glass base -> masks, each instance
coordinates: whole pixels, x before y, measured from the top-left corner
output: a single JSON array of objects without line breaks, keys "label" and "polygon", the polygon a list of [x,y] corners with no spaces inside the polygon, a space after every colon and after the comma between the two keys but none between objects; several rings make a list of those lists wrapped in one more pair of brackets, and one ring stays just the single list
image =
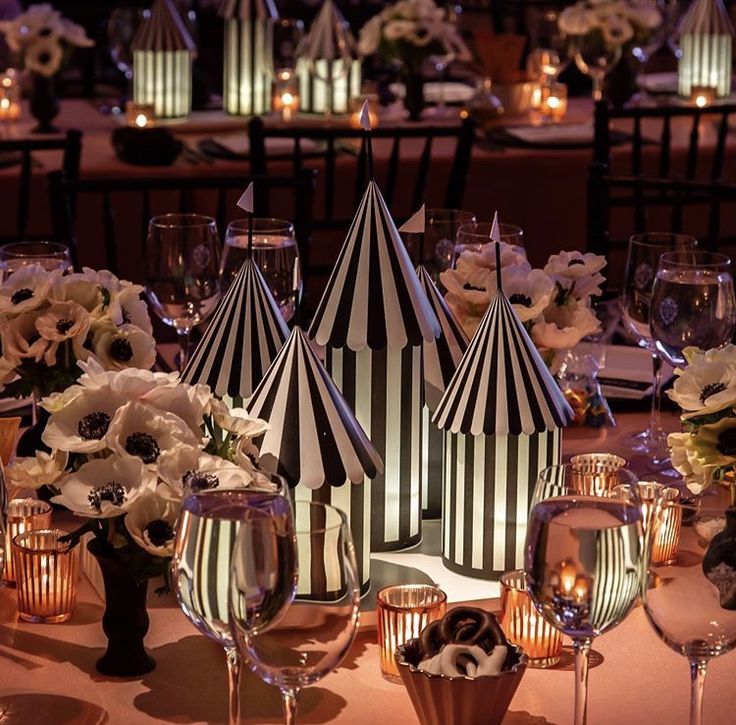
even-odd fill
[{"label": "glass base", "polygon": [[72,613],[70,612],[54,615],[39,615],[18,611],[18,617],[24,621],[35,623],[43,623],[54,624],[66,622],[71,618]]},{"label": "glass base", "polygon": [[400,675],[391,673],[381,670],[382,677],[386,680],[395,684],[402,684],[402,679]]},{"label": "glass base", "polygon": [[561,662],[561,656],[557,656],[542,658],[528,658],[527,667],[535,669],[545,669],[553,667]]},{"label": "glass base", "polygon": [[[669,454],[667,446],[667,434],[663,431],[658,431],[646,430],[640,432],[629,434],[621,438],[622,443],[629,449],[633,451],[655,455],[660,457],[661,462],[666,462],[669,458]],[[655,464],[660,461],[654,459]]]}]

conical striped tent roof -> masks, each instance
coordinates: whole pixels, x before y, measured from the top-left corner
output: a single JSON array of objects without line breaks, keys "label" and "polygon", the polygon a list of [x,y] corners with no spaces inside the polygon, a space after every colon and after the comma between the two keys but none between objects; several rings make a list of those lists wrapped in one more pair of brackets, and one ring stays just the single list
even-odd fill
[{"label": "conical striped tent roof", "polygon": [[435,411],[446,388],[453,376],[462,357],[468,346],[468,339],[425,267],[420,265],[416,270],[420,283],[438,319],[442,332],[435,341],[424,343],[422,360],[424,393],[425,401],[430,411]]},{"label": "conical striped tent roof", "polygon": [[349,480],[355,483],[363,482],[365,476],[372,478],[383,470],[381,459],[342,396],[312,349],[303,331],[297,326],[269,369],[247,406],[251,414],[268,422],[271,427],[260,440],[260,463],[265,469],[285,477],[292,486],[300,483],[312,490],[325,484],[340,486]]},{"label": "conical striped tent roof", "polygon": [[[345,49],[350,57],[355,57],[355,40],[344,17],[333,0],[323,0],[321,9],[314,19],[307,34],[304,38],[299,49],[299,55],[309,60],[325,59],[330,60],[338,60],[345,57]],[[347,46],[344,50],[342,46]]]},{"label": "conical striped tent roof", "polygon": [[231,19],[249,20],[278,18],[279,14],[276,5],[275,0],[222,0],[218,10],[220,17]]},{"label": "conical striped tent roof", "polygon": [[680,35],[712,35],[717,36],[734,35],[734,30],[727,10],[721,0],[694,0],[683,17],[680,26]]},{"label": "conical striped tent roof", "polygon": [[475,436],[479,435],[532,434],[565,426],[573,419],[572,411],[504,293],[499,290],[485,315],[443,397],[432,421],[443,430]]},{"label": "conical striped tent roof", "polygon": [[172,0],[156,0],[152,6],[150,17],[143,21],[132,42],[131,47],[133,51],[179,51],[183,50],[194,51],[195,45],[193,40]]},{"label": "conical striped tent roof", "polygon": [[339,348],[346,346],[355,352],[363,349],[380,350],[388,345],[398,349],[433,341],[441,333],[439,323],[424,292],[383,198],[375,182],[370,180],[316,312],[308,335],[319,344]]},{"label": "conical striped tent roof", "polygon": [[199,383],[208,384],[216,395],[248,398],[261,380],[286,340],[289,333],[278,307],[260,271],[252,259],[247,259],[216,310],[204,336],[196,348],[182,375],[182,380],[189,384]]}]

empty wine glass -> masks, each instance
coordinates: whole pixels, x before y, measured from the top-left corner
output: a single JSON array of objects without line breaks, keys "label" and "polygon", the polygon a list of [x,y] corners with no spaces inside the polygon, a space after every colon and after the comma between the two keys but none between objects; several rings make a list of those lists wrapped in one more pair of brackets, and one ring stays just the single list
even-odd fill
[{"label": "empty wine glass", "polygon": [[606,43],[602,33],[589,33],[582,36],[576,36],[571,41],[571,50],[576,64],[579,70],[590,77],[593,83],[593,100],[599,102],[602,98],[602,88],[604,78],[620,60],[622,52],[620,45]]},{"label": "empty wine glass", "polygon": [[[469,224],[463,224],[458,229],[454,251],[454,262],[463,251],[480,251],[482,247],[491,241],[490,235],[492,226],[492,222],[478,222]],[[524,247],[524,231],[519,227],[511,224],[499,223],[499,237],[501,242],[514,246],[519,253],[526,254]]]},{"label": "empty wine glass", "polygon": [[669,364],[682,368],[687,362],[682,349],[692,346],[705,350],[719,347],[731,341],[736,327],[736,303],[730,258],[720,253],[693,250],[669,251],[661,255],[652,291],[650,317],[651,331],[658,351]]},{"label": "empty wine glass", "polygon": [[[288,321],[293,317],[302,289],[302,282],[298,251],[293,224],[287,221],[267,218],[253,218],[253,259],[263,275],[284,317]],[[247,219],[231,222],[227,228],[221,264],[221,270],[223,293],[238,273],[248,254],[248,231],[249,223]]]},{"label": "empty wine glass", "polygon": [[575,725],[586,723],[588,662],[592,640],[618,625],[634,606],[640,593],[647,562],[647,553],[640,496],[635,477],[630,471],[620,468],[616,470],[593,464],[585,468],[566,464],[549,467],[541,472],[534,491],[525,548],[525,568],[529,593],[539,613],[553,626],[572,638],[575,655]]},{"label": "empty wine glass", "polygon": [[688,658],[691,674],[690,725],[701,725],[705,677],[709,659],[730,652],[736,645],[736,591],[733,574],[736,563],[736,510],[725,487],[710,490],[696,502],[663,502],[654,525],[665,525],[673,520],[682,522],[674,561],[649,567],[649,575],[643,598],[646,616],[657,634],[668,647]]},{"label": "empty wine glass", "polygon": [[[284,594],[275,591],[274,582],[281,581],[288,591],[287,581],[293,570],[288,547],[273,545],[273,539],[265,544],[269,561],[267,571],[263,560],[248,556],[243,563],[250,570],[242,576],[234,576],[230,595],[237,597],[232,610],[235,639],[250,668],[267,683],[278,687],[283,695],[285,725],[295,725],[298,695],[302,688],[318,681],[337,668],[350,650],[357,631],[360,590],[354,546],[345,514],[337,508],[321,503],[297,500],[294,504],[295,533],[299,566],[296,573],[297,594],[292,603],[264,628],[255,627],[249,618],[238,613],[239,601],[248,598],[250,588],[242,585],[240,581],[251,582],[256,590],[261,585],[267,590],[263,594],[273,593],[275,605],[282,608]],[[335,590],[334,596],[327,601],[312,598],[314,577],[328,580],[328,590]],[[245,535],[249,544],[263,535],[263,524],[247,518],[243,527],[256,526],[260,529]],[[259,591],[254,597],[257,602],[263,596]],[[311,556],[314,551],[319,551],[319,557]],[[314,567],[316,560],[322,563]]]},{"label": "empty wine glass", "polygon": [[60,270],[64,273],[72,271],[71,257],[69,249],[65,244],[47,241],[37,242],[14,242],[0,246],[0,283],[4,281],[14,272],[24,266],[31,265],[38,265],[47,271]]},{"label": "empty wine glass", "polygon": [[653,284],[660,257],[664,253],[675,250],[689,251],[696,247],[698,241],[690,235],[661,232],[634,234],[630,237],[621,298],[622,318],[627,330],[635,337],[638,345],[647,349],[652,354],[653,370],[652,400],[649,426],[647,430],[632,434],[625,439],[629,447],[635,450],[652,454],[664,454],[666,460],[666,435],[661,426],[660,416],[662,359],[655,346],[650,325],[649,311]]},{"label": "empty wine glass", "polygon": [[220,262],[220,244],[215,219],[199,214],[166,214],[150,219],[146,249],[146,294],[155,313],[163,322],[176,330],[180,346],[179,369],[183,370],[188,359],[190,333],[193,328],[208,318],[215,308],[220,296],[219,266]]}]

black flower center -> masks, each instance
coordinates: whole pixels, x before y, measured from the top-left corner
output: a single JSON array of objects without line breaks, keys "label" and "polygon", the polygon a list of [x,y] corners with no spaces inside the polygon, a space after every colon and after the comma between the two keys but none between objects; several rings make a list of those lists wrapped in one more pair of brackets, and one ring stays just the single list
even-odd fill
[{"label": "black flower center", "polygon": [[722,382],[716,382],[705,385],[701,391],[700,397],[700,401],[704,406],[707,399],[712,396],[726,389],[727,386]]},{"label": "black flower center", "polygon": [[720,453],[726,456],[732,456],[736,455],[736,428],[731,428],[721,432],[718,436],[718,440],[716,447]]},{"label": "black flower center", "polygon": [[88,498],[89,504],[99,512],[102,510],[102,502],[106,501],[115,506],[119,507],[124,504],[126,496],[126,490],[120,483],[113,481],[94,489],[89,493]]},{"label": "black flower center", "polygon": [[38,58],[39,62],[43,65],[48,64],[51,60],[51,54],[48,52],[43,52],[39,54]]},{"label": "black flower center", "polygon": [[124,447],[127,453],[133,456],[138,456],[144,463],[149,464],[154,463],[158,458],[160,454],[160,448],[155,438],[149,434],[140,432],[134,432],[126,438]]},{"label": "black flower center", "polygon": [[78,425],[78,432],[81,438],[85,440],[99,440],[104,437],[108,429],[111,419],[106,412],[96,411],[88,414],[79,420]]},{"label": "black flower center", "polygon": [[571,267],[576,265],[580,265],[584,266],[585,264],[584,260],[580,259],[573,259],[568,262],[568,267]]},{"label": "black flower center", "polygon": [[214,489],[219,486],[219,478],[214,474],[210,474],[199,471],[191,470],[185,473],[182,480],[185,486],[189,488],[195,493],[205,490]]},{"label": "black flower center", "polygon": [[532,306],[532,298],[528,296],[521,293],[515,293],[510,296],[509,300],[511,304],[515,304],[524,306],[528,308]]},{"label": "black flower center", "polygon": [[129,324],[131,321],[130,313],[129,312],[125,307],[121,306],[121,311],[122,323],[125,324]]},{"label": "black flower center", "polygon": [[117,338],[110,344],[110,354],[113,359],[122,362],[129,362],[133,356],[133,349],[129,341],[124,338]]},{"label": "black flower center", "polygon": [[161,519],[157,519],[152,521],[151,521],[145,529],[145,532],[148,536],[149,541],[155,546],[163,546],[174,538],[174,532],[173,528],[168,522]]},{"label": "black flower center", "polygon": [[66,319],[62,319],[56,322],[56,329],[59,334],[65,335],[74,325],[74,321]]},{"label": "black flower center", "polygon": [[94,336],[92,332],[91,331],[87,333],[83,346],[84,348],[89,350],[93,350],[93,342]]},{"label": "black flower center", "polygon": [[463,289],[469,291],[475,291],[484,292],[487,290],[483,287],[475,286],[471,284],[466,282],[463,286]]},{"label": "black flower center", "polygon": [[22,288],[15,291],[11,298],[11,303],[14,305],[18,305],[34,296],[33,290],[26,288]]},{"label": "black flower center", "polygon": [[40,31],[39,29],[38,35],[42,37],[46,37],[50,36],[52,32],[50,27],[43,27]]}]

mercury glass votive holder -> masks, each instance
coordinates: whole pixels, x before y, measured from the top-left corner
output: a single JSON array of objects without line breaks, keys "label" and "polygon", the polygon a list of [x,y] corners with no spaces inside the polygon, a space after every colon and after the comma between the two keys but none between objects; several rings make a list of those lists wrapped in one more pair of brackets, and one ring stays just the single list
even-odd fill
[{"label": "mercury glass votive holder", "polygon": [[572,456],[570,460],[573,482],[577,490],[582,494],[597,496],[602,496],[608,493],[619,484],[619,477],[618,472],[628,464],[625,458],[609,453],[588,453]]},{"label": "mercury glass votive holder", "polygon": [[12,554],[17,575],[18,614],[22,620],[39,623],[58,623],[67,621],[72,615],[76,602],[78,582],[79,546],[69,547],[68,543],[60,540],[67,532],[57,529],[38,529],[14,536]]},{"label": "mercury glass votive holder", "polygon": [[8,583],[16,582],[15,566],[11,553],[13,537],[31,530],[40,529],[48,529],[51,524],[52,506],[45,501],[29,498],[11,500],[8,504],[6,527],[6,540],[5,544],[6,564],[3,577]]},{"label": "mercury glass votive holder", "polygon": [[551,626],[537,611],[526,590],[526,574],[522,569],[507,572],[501,576],[501,614],[500,625],[510,642],[521,647],[528,658],[528,666],[534,668],[546,668],[556,665],[560,660],[562,649],[562,636],[560,631]]},{"label": "mercury glass votive holder", "polygon": [[380,646],[381,672],[384,678],[393,682],[402,683],[394,655],[398,647],[410,640],[416,638],[427,625],[440,618],[446,613],[447,601],[446,593],[437,587],[429,585],[395,585],[386,587],[377,592],[377,602],[378,641]]},{"label": "mercury glass votive holder", "polygon": [[[674,564],[679,543],[682,524],[682,507],[668,504],[677,504],[680,499],[680,493],[677,489],[654,482],[639,482],[638,487],[642,504],[643,521],[646,527],[654,525],[656,528],[652,537],[651,564],[660,566]],[[659,499],[663,505],[657,513],[654,507],[655,502]]]}]

